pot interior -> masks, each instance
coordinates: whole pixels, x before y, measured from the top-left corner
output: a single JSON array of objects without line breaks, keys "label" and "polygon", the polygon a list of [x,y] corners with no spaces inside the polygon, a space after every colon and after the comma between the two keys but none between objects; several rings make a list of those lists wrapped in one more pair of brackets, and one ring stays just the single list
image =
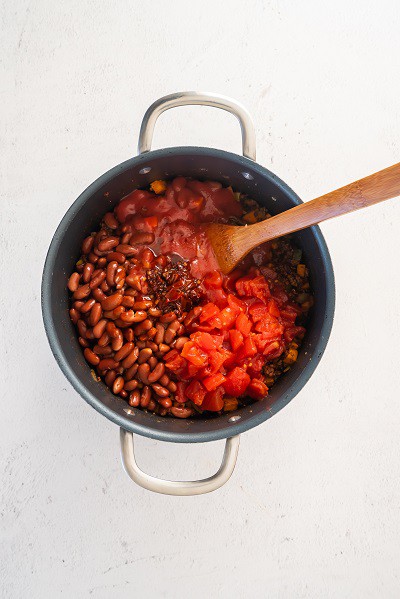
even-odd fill
[{"label": "pot interior", "polygon": [[63,218],[54,236],[47,257],[43,276],[42,301],[45,328],[54,354],[59,365],[74,387],[89,404],[112,421],[128,430],[154,438],[178,442],[203,442],[228,437],[248,429],[268,419],[288,403],[304,385],[315,369],[325,348],[331,330],[334,308],[334,278],[328,250],[318,226],[294,234],[294,241],[302,249],[310,274],[310,280],[315,298],[315,304],[311,311],[307,332],[299,353],[298,360],[287,373],[283,375],[271,389],[267,399],[214,418],[205,420],[165,418],[129,407],[126,401],[113,395],[103,383],[95,380],[84,357],[68,313],[68,298],[66,282],[80,254],[80,246],[84,237],[97,228],[104,213],[111,210],[122,197],[138,187],[144,188],[157,179],[170,179],[179,175],[202,179],[216,180],[246,194],[268,208],[269,213],[276,214],[301,202],[298,196],[281,180],[260,165],[240,156],[215,149],[186,147],[160,150],[141,155],[117,166],[102,176],[83,192]]}]

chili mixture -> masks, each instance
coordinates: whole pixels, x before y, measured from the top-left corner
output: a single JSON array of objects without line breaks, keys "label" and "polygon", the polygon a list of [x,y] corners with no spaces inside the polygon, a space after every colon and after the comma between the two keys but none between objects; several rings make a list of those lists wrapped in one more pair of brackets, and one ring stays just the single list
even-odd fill
[{"label": "chili mixture", "polygon": [[122,199],[113,211],[104,216],[99,229],[82,241],[82,254],[68,282],[71,298],[70,316],[77,329],[79,342],[95,376],[132,406],[148,410],[162,416],[189,417],[222,413],[266,397],[271,386],[297,360],[299,347],[304,336],[308,313],[313,303],[307,269],[299,249],[286,237],[259,246],[228,276],[222,274],[202,226],[206,222],[232,223],[240,226],[271,218],[266,209],[247,197],[214,181],[200,181],[179,177],[170,182],[154,181],[147,190],[137,189]]}]

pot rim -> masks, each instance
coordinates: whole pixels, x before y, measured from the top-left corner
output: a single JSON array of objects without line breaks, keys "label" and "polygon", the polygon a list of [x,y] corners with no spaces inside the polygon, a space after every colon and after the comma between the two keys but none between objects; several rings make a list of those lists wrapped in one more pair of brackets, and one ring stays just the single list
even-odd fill
[{"label": "pot rim", "polygon": [[234,153],[212,148],[191,146],[183,146],[150,151],[131,158],[113,167],[98,178],[85,189],[72,204],[62,218],[51,241],[46,257],[42,276],[41,297],[42,313],[46,334],[53,354],[61,370],[73,387],[96,411],[127,431],[158,440],[172,442],[205,442],[225,439],[246,431],[269,419],[289,403],[305,385],[315,370],[325,350],[332,329],[335,304],[335,286],[333,269],[329,251],[319,226],[309,227],[319,247],[327,290],[325,318],[314,351],[314,357],[305,366],[290,388],[268,409],[242,420],[230,423],[230,426],[211,431],[197,432],[173,432],[163,431],[138,423],[128,417],[116,413],[89,391],[73,372],[63,351],[62,346],[54,330],[51,306],[51,285],[55,257],[65,229],[81,207],[91,195],[121,173],[137,165],[159,157],[194,152],[199,156],[205,155],[234,161],[238,166],[251,169],[273,181],[275,185],[297,205],[303,203],[299,197],[289,186],[273,173],[258,163]]}]

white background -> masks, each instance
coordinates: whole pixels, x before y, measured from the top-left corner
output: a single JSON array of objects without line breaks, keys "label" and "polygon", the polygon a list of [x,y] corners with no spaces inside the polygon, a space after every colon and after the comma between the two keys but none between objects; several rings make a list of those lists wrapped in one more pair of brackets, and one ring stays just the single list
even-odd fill
[{"label": "white background", "polygon": [[[45,338],[40,311],[40,275],[50,239],[63,214],[81,191],[104,171],[135,154],[141,117],[150,103],[166,93],[187,89],[208,90],[234,97],[248,107],[256,124],[259,162],[272,169],[306,200],[400,161],[400,9],[397,1],[340,1],[192,2],[1,1],[0,69],[1,77],[0,126],[1,264],[1,413],[0,417],[1,475],[1,519],[0,592],[5,599],[54,597],[103,599],[132,597],[205,598],[399,598],[400,529],[399,272],[399,198],[322,226],[337,274],[337,308],[332,336],[320,367],[302,392],[271,421],[243,435],[237,467],[228,485],[211,495],[194,498],[174,498],[152,494],[135,486],[121,469],[117,427],[91,409],[73,390],[56,365]],[[240,132],[233,116],[207,108],[184,108],[163,114],[156,128],[155,147],[190,143],[240,151]],[[138,438],[139,463],[152,474],[181,478],[205,477],[215,471],[223,450],[223,442],[195,446],[171,445]]]}]

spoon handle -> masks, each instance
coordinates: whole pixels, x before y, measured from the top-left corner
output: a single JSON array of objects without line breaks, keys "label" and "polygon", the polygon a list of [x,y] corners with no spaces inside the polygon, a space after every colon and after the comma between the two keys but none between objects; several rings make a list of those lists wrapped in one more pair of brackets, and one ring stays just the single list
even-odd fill
[{"label": "spoon handle", "polygon": [[267,220],[247,227],[246,240],[251,248],[265,241],[303,229],[329,219],[335,217],[361,209],[400,195],[400,162],[390,167],[312,200],[297,206]]}]

